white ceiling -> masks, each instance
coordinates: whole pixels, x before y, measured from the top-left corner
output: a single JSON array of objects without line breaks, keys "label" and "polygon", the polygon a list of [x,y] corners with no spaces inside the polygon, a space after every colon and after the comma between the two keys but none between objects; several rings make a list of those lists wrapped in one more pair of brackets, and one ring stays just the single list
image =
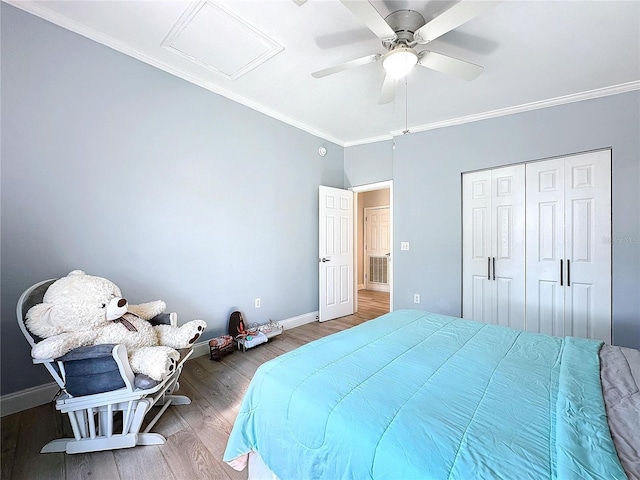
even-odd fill
[{"label": "white ceiling", "polygon": [[[408,128],[412,132],[625,91],[640,89],[640,0],[615,1],[504,1],[480,16],[429,44],[429,49],[485,66],[483,74],[471,83],[417,66],[400,85],[394,103],[378,105],[378,98],[384,74],[380,61],[316,80],[310,73],[373,53],[385,53],[380,41],[337,0],[308,0],[300,6],[293,0],[107,1],[29,1],[7,0],[9,3],[224,96],[331,141],[347,146],[391,137]],[[405,7],[420,12],[427,21],[453,5],[456,1],[372,0],[374,6],[382,16]]]}]

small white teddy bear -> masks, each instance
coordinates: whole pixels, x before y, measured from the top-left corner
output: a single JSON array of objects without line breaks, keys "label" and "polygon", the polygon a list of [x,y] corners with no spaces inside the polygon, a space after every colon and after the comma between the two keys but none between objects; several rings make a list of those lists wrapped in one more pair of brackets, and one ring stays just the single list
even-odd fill
[{"label": "small white teddy bear", "polygon": [[127,349],[130,364],[134,373],[144,374],[157,381],[163,380],[173,372],[180,357],[176,349],[191,347],[208,325],[202,320],[193,320],[180,327],[169,325],[152,326],[149,320],[165,311],[166,305],[161,300],[138,305],[129,305],[115,284],[104,278],[88,275],[80,270],[75,270],[52,284],[45,293],[43,303],[35,305],[27,312],[26,326],[34,334],[44,339],[32,348],[32,358],[37,359],[57,358],[80,346],[104,344],[124,344]]}]

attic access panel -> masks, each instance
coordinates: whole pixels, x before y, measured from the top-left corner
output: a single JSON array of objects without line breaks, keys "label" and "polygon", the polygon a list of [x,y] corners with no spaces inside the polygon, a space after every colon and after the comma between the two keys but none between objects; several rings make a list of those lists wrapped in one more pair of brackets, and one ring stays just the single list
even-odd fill
[{"label": "attic access panel", "polygon": [[219,4],[210,0],[202,0],[186,10],[162,42],[162,47],[228,79],[234,80],[258,66],[285,48],[255,27],[231,11]]}]

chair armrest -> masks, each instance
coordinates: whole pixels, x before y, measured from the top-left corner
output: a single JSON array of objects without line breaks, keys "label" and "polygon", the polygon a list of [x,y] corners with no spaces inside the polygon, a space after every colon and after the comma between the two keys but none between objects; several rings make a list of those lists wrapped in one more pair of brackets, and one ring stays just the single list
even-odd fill
[{"label": "chair armrest", "polygon": [[101,344],[99,345],[95,345],[79,347],[69,352],[63,356],[55,359],[57,361],[65,362],[79,360],[83,360],[95,358],[112,357],[113,349],[117,344]]},{"label": "chair armrest", "polygon": [[126,347],[120,344],[104,344],[92,346],[80,347],[57,359],[63,374],[65,389],[71,396],[80,396],[89,395],[126,388],[132,391],[134,387],[134,375],[128,362]]},{"label": "chair armrest", "polygon": [[157,315],[148,321],[154,326],[161,325],[166,325],[177,326],[177,313],[174,312],[170,313],[164,313]]}]

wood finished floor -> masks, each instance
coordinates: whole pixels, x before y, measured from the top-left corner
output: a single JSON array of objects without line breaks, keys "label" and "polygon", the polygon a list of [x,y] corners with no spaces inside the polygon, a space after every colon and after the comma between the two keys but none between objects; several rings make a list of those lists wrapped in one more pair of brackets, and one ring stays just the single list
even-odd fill
[{"label": "wood finished floor", "polygon": [[167,438],[166,444],[158,446],[144,446],[113,451],[68,455],[62,453],[40,454],[39,450],[49,441],[60,436],[72,436],[67,417],[56,411],[52,403],[4,417],[1,421],[1,478],[5,480],[72,479],[120,480],[175,479],[247,479],[247,471],[237,472],[222,462],[223,452],[243,395],[255,371],[262,363],[311,341],[354,326],[381,315],[389,311],[389,293],[361,290],[358,297],[359,313],[323,323],[314,322],[287,331],[282,335],[246,353],[235,352],[219,362],[211,361],[207,355],[187,361],[181,376],[179,394],[187,395],[193,401],[190,405],[170,407],[152,430]]}]

